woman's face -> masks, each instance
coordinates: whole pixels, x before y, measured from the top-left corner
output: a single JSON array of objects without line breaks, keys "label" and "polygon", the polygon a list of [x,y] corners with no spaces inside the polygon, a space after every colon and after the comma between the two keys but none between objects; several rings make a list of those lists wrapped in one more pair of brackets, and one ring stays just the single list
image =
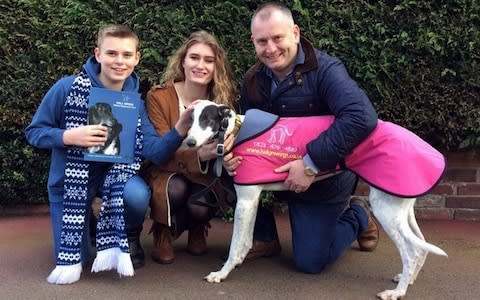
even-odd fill
[{"label": "woman's face", "polygon": [[202,43],[198,43],[193,45],[188,49],[182,65],[184,69],[185,75],[185,82],[196,83],[196,84],[207,85],[212,81],[215,70],[215,55],[211,47]]}]

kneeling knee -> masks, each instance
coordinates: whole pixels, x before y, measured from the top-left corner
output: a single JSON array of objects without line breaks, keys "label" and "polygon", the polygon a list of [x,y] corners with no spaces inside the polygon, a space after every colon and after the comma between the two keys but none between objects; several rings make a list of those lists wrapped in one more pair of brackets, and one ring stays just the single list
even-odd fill
[{"label": "kneeling knee", "polygon": [[149,186],[138,176],[134,176],[125,184],[124,191],[124,199],[127,204],[131,203],[135,205],[142,204],[148,204],[150,199],[151,193]]},{"label": "kneeling knee", "polygon": [[295,260],[295,264],[298,270],[305,273],[312,274],[316,274],[320,273],[326,268],[327,264],[323,262],[319,262],[314,260],[315,259],[309,259],[304,257],[302,258],[298,258]]}]

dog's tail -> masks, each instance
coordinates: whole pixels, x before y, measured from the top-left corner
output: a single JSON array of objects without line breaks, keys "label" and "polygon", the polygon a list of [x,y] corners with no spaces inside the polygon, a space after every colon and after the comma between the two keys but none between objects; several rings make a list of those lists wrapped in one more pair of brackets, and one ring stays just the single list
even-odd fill
[{"label": "dog's tail", "polygon": [[[418,241],[418,246],[427,251],[433,253],[437,255],[442,256],[448,257],[447,253],[440,248],[434,245],[422,240],[415,237]],[[415,242],[417,242],[416,240]]]},{"label": "dog's tail", "polygon": [[416,239],[414,242],[421,248],[425,250],[426,251],[431,252],[435,254],[440,256],[444,256],[448,257],[448,255],[440,248],[436,246],[425,241],[425,239],[419,227],[414,214],[414,206],[411,206],[410,209],[408,216],[408,222],[410,226],[410,228],[413,232]]},{"label": "dog's tail", "polygon": [[437,255],[442,256],[448,257],[447,253],[440,248],[436,246],[425,241],[418,227],[418,225],[414,219],[412,221],[409,216],[409,224],[401,230],[401,234],[404,239],[410,240],[418,247],[425,251],[430,252]]}]

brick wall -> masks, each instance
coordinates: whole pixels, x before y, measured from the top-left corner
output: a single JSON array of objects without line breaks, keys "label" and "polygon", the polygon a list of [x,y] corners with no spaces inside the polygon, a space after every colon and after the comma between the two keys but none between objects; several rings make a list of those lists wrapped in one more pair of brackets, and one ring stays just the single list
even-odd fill
[{"label": "brick wall", "polygon": [[[444,153],[447,163],[447,169],[441,182],[434,189],[431,193],[417,199],[416,206],[416,215],[417,219],[442,219],[476,221],[480,221],[480,153]],[[360,182],[356,194],[360,196],[367,196],[370,188],[364,182]]]},{"label": "brick wall", "polygon": [[[436,188],[429,194],[417,199],[416,208],[416,219],[480,221],[480,153],[476,153],[444,153],[447,160],[447,169],[442,180]],[[0,216],[5,215],[19,215],[48,214],[48,205],[43,205],[8,207],[6,208],[0,207]],[[369,188],[364,182],[360,182],[356,192],[357,195],[364,197],[368,196]]]}]

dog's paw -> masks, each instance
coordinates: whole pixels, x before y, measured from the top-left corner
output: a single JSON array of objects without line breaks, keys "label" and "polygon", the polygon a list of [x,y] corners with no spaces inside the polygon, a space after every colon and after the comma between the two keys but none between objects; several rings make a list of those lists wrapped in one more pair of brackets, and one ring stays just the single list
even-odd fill
[{"label": "dog's paw", "polygon": [[402,298],[405,296],[405,292],[403,292],[396,290],[386,290],[382,292],[381,292],[376,295],[377,297],[383,300],[397,300]]},{"label": "dog's paw", "polygon": [[222,276],[221,276],[220,272],[211,272],[210,274],[204,277],[208,282],[213,283],[219,283],[226,277]]}]

